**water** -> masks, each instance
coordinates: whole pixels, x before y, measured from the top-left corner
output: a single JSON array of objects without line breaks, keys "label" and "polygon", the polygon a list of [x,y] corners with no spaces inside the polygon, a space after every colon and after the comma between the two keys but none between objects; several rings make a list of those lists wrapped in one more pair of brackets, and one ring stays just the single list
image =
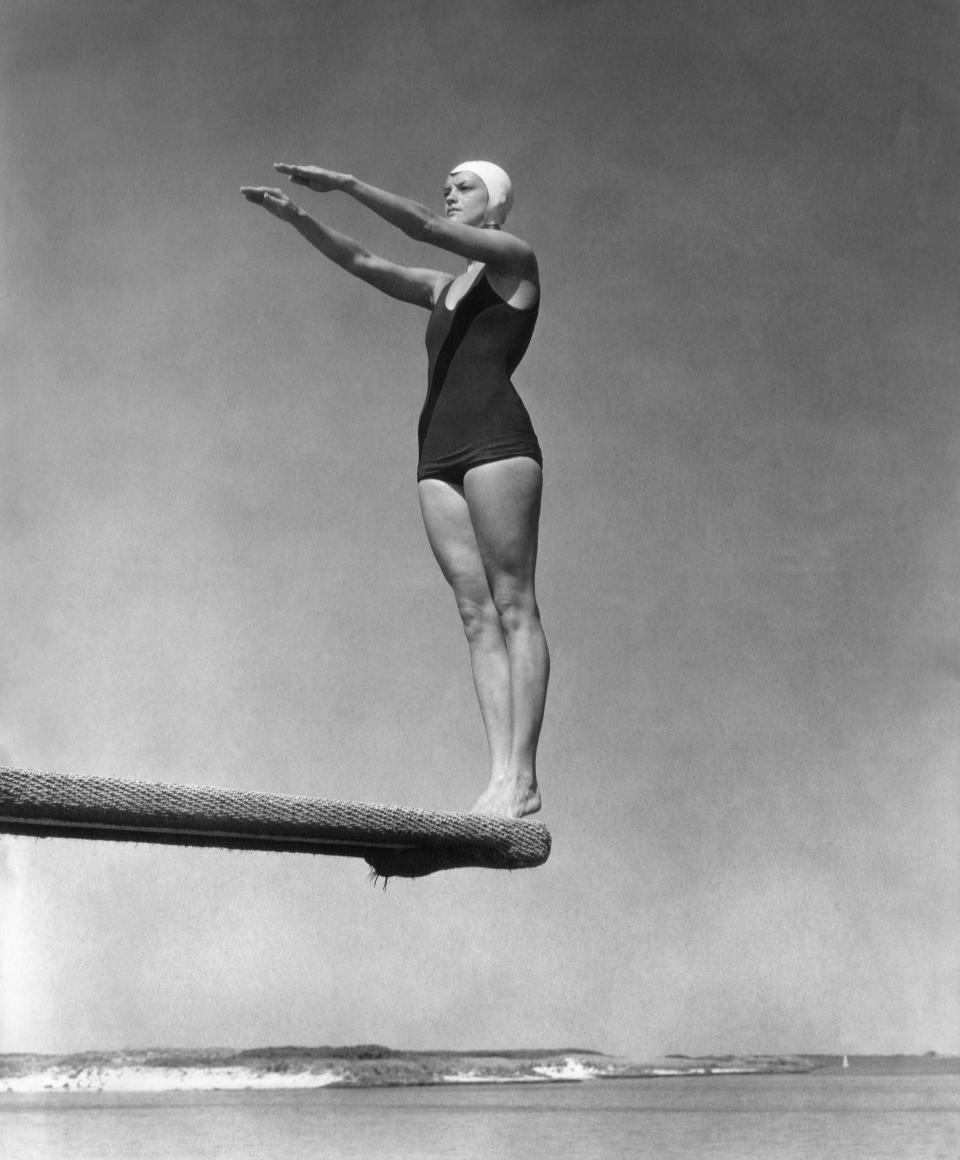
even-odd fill
[{"label": "water", "polygon": [[0,1096],[0,1160],[403,1160],[616,1160],[936,1160],[960,1159],[960,1078],[956,1075],[857,1076],[815,1073],[811,1075],[603,1081],[578,1084],[443,1087],[262,1092],[224,1092],[102,1095],[83,1093]]}]

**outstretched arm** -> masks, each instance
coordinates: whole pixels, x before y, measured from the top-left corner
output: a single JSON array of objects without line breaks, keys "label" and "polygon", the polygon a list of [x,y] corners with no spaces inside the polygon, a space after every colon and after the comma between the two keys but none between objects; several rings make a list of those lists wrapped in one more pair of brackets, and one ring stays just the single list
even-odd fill
[{"label": "outstretched arm", "polygon": [[450,276],[438,271],[407,267],[386,261],[372,254],[353,238],[320,223],[308,215],[279,190],[265,187],[241,187],[241,193],[251,203],[260,205],[277,218],[290,224],[325,256],[350,273],[392,297],[431,309],[444,285],[450,280]]},{"label": "outstretched arm", "polygon": [[502,230],[483,229],[448,220],[421,204],[360,181],[353,176],[317,167],[276,163],[274,169],[289,176],[292,182],[319,192],[341,191],[349,195],[415,240],[425,242],[469,260],[483,261],[502,274],[537,280],[536,261],[532,249],[520,239]]}]

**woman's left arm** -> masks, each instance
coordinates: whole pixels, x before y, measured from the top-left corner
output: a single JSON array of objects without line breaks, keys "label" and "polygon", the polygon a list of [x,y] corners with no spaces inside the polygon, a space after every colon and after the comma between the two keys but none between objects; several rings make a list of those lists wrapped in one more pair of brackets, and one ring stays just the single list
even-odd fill
[{"label": "woman's left arm", "polygon": [[351,175],[315,167],[279,163],[274,166],[278,172],[288,175],[293,183],[304,186],[318,192],[344,192],[413,239],[432,245],[467,259],[487,263],[500,273],[535,280],[537,271],[535,255],[530,247],[520,239],[501,230],[480,228],[451,221],[419,203],[360,181]]}]

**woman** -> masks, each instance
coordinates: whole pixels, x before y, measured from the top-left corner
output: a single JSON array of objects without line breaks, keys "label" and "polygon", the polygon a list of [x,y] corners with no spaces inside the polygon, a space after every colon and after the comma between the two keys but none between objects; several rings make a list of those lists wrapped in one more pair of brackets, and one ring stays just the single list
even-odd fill
[{"label": "woman", "polygon": [[534,591],[543,462],[530,419],[508,378],[525,352],[537,318],[539,291],[537,260],[529,245],[501,228],[513,198],[508,174],[491,162],[465,162],[451,171],[444,186],[445,214],[357,180],[353,176],[312,166],[275,164],[293,183],[319,193],[344,192],[410,237],[468,260],[467,268],[455,277],[433,269],[404,267],[370,254],[360,243],[310,218],[278,188],[242,187],[243,196],[293,226],[327,258],[382,292],[431,311],[426,333],[429,360],[427,397],[420,417],[418,481],[420,503],[429,542],[445,578],[453,589],[469,645],[472,671],[490,751],[490,781],[472,811],[516,818],[538,811],[541,803],[536,774],[536,750],[543,717],[550,660]]}]

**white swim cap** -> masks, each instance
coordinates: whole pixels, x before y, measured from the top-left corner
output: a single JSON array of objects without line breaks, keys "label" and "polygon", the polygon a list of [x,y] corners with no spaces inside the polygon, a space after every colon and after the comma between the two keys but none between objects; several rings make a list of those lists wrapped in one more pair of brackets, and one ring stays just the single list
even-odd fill
[{"label": "white swim cap", "polygon": [[502,224],[511,208],[513,200],[512,183],[507,173],[498,165],[484,161],[468,161],[457,165],[450,170],[451,175],[464,171],[470,171],[480,178],[487,190],[488,200],[485,218],[497,224]]}]

